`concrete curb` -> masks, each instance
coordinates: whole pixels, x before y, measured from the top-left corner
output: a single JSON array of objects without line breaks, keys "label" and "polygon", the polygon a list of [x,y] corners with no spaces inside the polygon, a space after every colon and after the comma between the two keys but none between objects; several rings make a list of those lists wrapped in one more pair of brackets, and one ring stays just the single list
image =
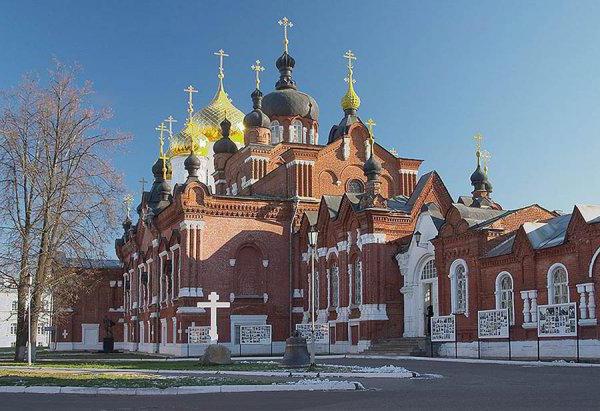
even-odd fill
[{"label": "concrete curb", "polygon": [[248,371],[226,370],[213,371],[211,370],[163,370],[141,369],[126,369],[82,368],[42,367],[7,366],[1,366],[0,369],[21,370],[47,370],[85,372],[125,373],[152,373],[162,375],[182,374],[185,375],[227,375],[246,376],[302,378],[323,378],[327,377],[342,378],[386,378],[395,379],[412,378],[418,376],[418,374],[410,371],[399,373],[340,372],[303,372],[305,373],[290,371]]},{"label": "concrete curb", "polygon": [[220,393],[247,392],[304,391],[347,391],[364,390],[364,386],[360,382],[338,381],[325,381],[321,382],[300,383],[292,384],[264,385],[237,385],[172,387],[164,389],[154,388],[118,388],[96,387],[74,387],[26,386],[0,386],[0,393],[32,393],[47,394],[108,395],[178,395]]},{"label": "concrete curb", "polygon": [[346,356],[347,359],[376,359],[399,360],[434,361],[432,362],[456,362],[461,363],[484,364],[517,365],[538,366],[561,367],[600,367],[600,364],[590,363],[559,362],[541,361],[505,360],[473,359],[469,358],[421,357],[406,356],[382,355],[354,355],[350,356]]},{"label": "concrete curb", "polygon": [[[199,361],[199,357],[177,357],[155,358],[109,358],[101,359],[90,356],[89,360],[93,361],[112,362],[173,362],[195,362]],[[259,356],[253,357],[233,357],[232,361],[236,362],[243,361],[272,361],[281,360],[283,356]],[[51,359],[39,358],[35,362],[80,362],[88,360],[87,358],[55,358]],[[330,354],[326,355],[317,355],[316,359],[333,359],[346,358],[346,354]],[[7,357],[6,360],[12,360],[12,357]]]}]

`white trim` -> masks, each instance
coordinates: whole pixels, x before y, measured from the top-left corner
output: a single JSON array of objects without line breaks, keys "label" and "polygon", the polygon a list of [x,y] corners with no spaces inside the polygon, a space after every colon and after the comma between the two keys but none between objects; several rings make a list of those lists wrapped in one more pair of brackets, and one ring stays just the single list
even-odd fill
[{"label": "white trim", "polygon": [[201,220],[185,220],[180,223],[180,230],[191,229],[203,229],[205,225],[205,222]]},{"label": "white trim", "polygon": [[152,242],[152,246],[154,247],[158,247],[159,243],[159,239],[153,239]]},{"label": "white trim", "polygon": [[385,321],[389,320],[387,315],[386,304],[363,304],[359,306],[360,316],[359,321]]},{"label": "white trim", "polygon": [[571,302],[570,301],[569,276],[568,270],[564,264],[560,263],[554,263],[549,267],[547,274],[547,300],[548,304],[556,304],[554,296],[554,282],[553,275],[554,271],[560,268],[564,269],[566,274],[567,296],[567,303]]},{"label": "white trim", "polygon": [[[451,305],[453,314],[463,314],[468,317],[469,309],[469,269],[467,264],[465,260],[461,259],[456,259],[451,264],[448,276],[451,280]],[[456,277],[455,273],[456,269],[461,264],[465,269],[465,278],[466,282],[465,293],[465,312],[458,312],[456,307],[457,299],[457,290]]]},{"label": "white trim", "polygon": [[204,313],[207,311],[203,308],[197,307],[178,307],[176,311],[176,314],[195,314]]},{"label": "white trim", "polygon": [[313,166],[315,162],[310,160],[293,160],[287,163],[286,164],[286,168],[289,168],[295,165],[306,165]]},{"label": "white trim", "polygon": [[588,275],[590,278],[594,275],[593,274],[592,270],[596,260],[600,254],[600,246],[594,253],[589,266]]}]

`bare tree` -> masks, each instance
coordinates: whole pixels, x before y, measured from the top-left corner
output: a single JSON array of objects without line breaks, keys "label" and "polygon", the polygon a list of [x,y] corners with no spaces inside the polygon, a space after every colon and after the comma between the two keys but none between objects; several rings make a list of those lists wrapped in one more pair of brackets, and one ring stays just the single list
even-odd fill
[{"label": "bare tree", "polygon": [[16,88],[4,94],[4,103],[0,119],[0,174],[3,186],[0,195],[0,217],[4,225],[3,236],[6,240],[2,257],[10,271],[0,272],[5,282],[18,289],[18,315],[15,359],[24,360],[27,341],[27,328],[25,319],[28,282],[32,277],[32,329],[36,330],[39,315],[44,309],[44,298],[53,292],[54,311],[66,308],[73,302],[63,290],[83,285],[83,277],[72,267],[83,267],[88,259],[104,258],[104,250],[116,228],[117,206],[115,199],[120,198],[122,191],[121,179],[109,160],[117,145],[123,144],[129,138],[125,134],[106,130],[102,125],[112,116],[109,109],[95,109],[89,104],[92,90],[90,82],[79,85],[76,80],[77,70],[56,62],[45,86],[38,80],[28,77]]}]

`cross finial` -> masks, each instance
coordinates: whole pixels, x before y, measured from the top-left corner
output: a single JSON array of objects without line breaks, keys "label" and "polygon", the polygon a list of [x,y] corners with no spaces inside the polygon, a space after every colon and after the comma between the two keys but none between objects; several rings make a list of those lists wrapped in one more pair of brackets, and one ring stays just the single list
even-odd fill
[{"label": "cross finial", "polygon": [[259,73],[265,70],[265,68],[260,64],[260,60],[256,60],[255,64],[251,66],[251,68],[255,73],[256,77],[255,79],[256,85],[256,89],[260,89],[260,82]]},{"label": "cross finial", "polygon": [[349,50],[342,56],[348,60],[347,66],[350,71],[354,66],[352,61],[357,59],[354,53],[350,50]]},{"label": "cross finial", "polygon": [[221,87],[224,77],[225,77],[224,72],[223,61],[224,63],[224,57],[228,57],[229,55],[225,53],[223,49],[221,49],[214,53],[213,54],[219,57],[219,72],[218,76],[220,83]]},{"label": "cross finial", "polygon": [[389,150],[392,155],[397,156],[398,153],[397,153],[396,149],[393,148]]},{"label": "cross finial", "polygon": [[144,193],[145,185],[148,181],[143,178],[141,178],[138,182],[141,184],[142,188],[142,193],[143,191]]},{"label": "cross finial", "polygon": [[367,121],[368,129],[369,127],[369,133],[372,140],[374,138],[373,127],[376,126],[376,125],[375,121],[371,118],[370,117]]},{"label": "cross finial", "polygon": [[289,42],[288,37],[288,28],[289,28],[293,27],[293,23],[287,17],[283,17],[282,19],[278,21],[278,24],[284,28],[284,47],[286,54],[288,51],[288,46]]},{"label": "cross finial", "polygon": [[133,202],[133,197],[131,194],[127,194],[123,199],[123,203],[125,211],[126,211],[126,215],[128,219],[130,218],[131,206]]},{"label": "cross finial", "polygon": [[191,85],[184,89],[184,92],[188,93],[188,121],[191,121],[192,115],[194,110],[193,107],[193,93],[197,93],[199,91],[196,89]]},{"label": "cross finial", "polygon": [[167,119],[166,119],[163,121],[169,124],[169,128],[168,131],[171,138],[172,136],[172,123],[178,122],[172,116],[171,114]]},{"label": "cross finial", "polygon": [[163,180],[166,180],[166,175],[167,171],[166,162],[167,158],[164,153],[164,137],[163,133],[167,130],[164,124],[164,122],[161,122],[159,126],[154,129],[159,132],[159,140],[160,144],[159,159],[162,160],[162,168]]},{"label": "cross finial", "polygon": [[483,138],[484,138],[481,133],[477,133],[473,138],[475,142],[476,146],[476,152],[477,162],[479,166],[479,164],[481,153],[481,149]]}]

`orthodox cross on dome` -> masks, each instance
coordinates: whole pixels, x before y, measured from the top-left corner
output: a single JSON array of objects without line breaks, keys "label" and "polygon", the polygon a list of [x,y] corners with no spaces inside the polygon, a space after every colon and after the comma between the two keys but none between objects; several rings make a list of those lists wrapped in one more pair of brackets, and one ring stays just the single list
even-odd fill
[{"label": "orthodox cross on dome", "polygon": [[223,80],[225,76],[224,73],[224,67],[223,65],[224,61],[224,57],[229,57],[229,54],[226,54],[223,49],[221,49],[214,53],[213,54],[219,57],[219,72],[218,76],[221,88],[222,86],[223,88]]},{"label": "orthodox cross on dome", "polygon": [[284,28],[284,49],[287,54],[288,50],[288,46],[289,42],[288,37],[288,28],[289,28],[293,27],[293,23],[287,17],[283,17],[282,19],[278,21],[278,24]]},{"label": "orthodox cross on dome", "polygon": [[184,92],[188,93],[188,122],[191,122],[191,119],[194,111],[193,106],[193,93],[197,93],[199,91],[196,89],[191,85],[184,89]]},{"label": "orthodox cross on dome", "polygon": [[484,138],[481,133],[476,133],[478,134],[474,135],[473,140],[475,141],[476,147],[476,151],[477,163],[479,166],[480,162],[481,150],[482,142]]},{"label": "orthodox cross on dome", "polygon": [[350,71],[354,66],[353,65],[352,60],[356,60],[356,57],[354,53],[350,50],[349,50],[342,56],[348,60],[347,66]]},{"label": "orthodox cross on dome", "polygon": [[370,117],[367,121],[367,124],[369,129],[370,139],[373,140],[374,138],[373,127],[377,125],[373,119],[371,118]]},{"label": "orthodox cross on dome", "polygon": [[172,123],[174,123],[178,121],[176,120],[171,115],[166,119],[163,121],[169,124],[169,130],[168,128],[169,134],[169,136],[172,137]]},{"label": "orthodox cross on dome", "polygon": [[393,148],[388,151],[392,154],[392,155],[397,156],[398,153],[397,153],[396,149]]},{"label": "orthodox cross on dome", "polygon": [[[126,214],[127,218],[130,218],[131,206],[133,202],[133,197],[130,193],[123,198],[123,204]],[[144,182],[146,182],[143,178]]]},{"label": "orthodox cross on dome", "polygon": [[209,335],[211,338],[211,344],[214,344],[218,342],[217,321],[217,308],[230,308],[230,302],[219,302],[219,295],[213,291],[208,296],[208,302],[198,302],[196,307],[203,308],[209,308],[211,312],[210,315],[210,328]]},{"label": "orthodox cross on dome", "polygon": [[343,80],[348,83],[348,89],[346,93],[343,97],[341,101],[341,106],[344,111],[349,110],[357,110],[360,106],[361,101],[359,97],[356,93],[353,86],[355,80],[353,77],[353,70],[354,66],[352,61],[357,59],[355,55],[350,49],[342,56],[348,60],[347,65],[348,74]]},{"label": "orthodox cross on dome", "polygon": [[481,157],[483,161],[484,168],[484,172],[487,176],[488,172],[488,164],[492,156],[490,152],[486,150],[483,150],[481,153]]},{"label": "orthodox cross on dome", "polygon": [[164,137],[163,133],[167,130],[163,121],[159,126],[154,129],[159,132],[159,140],[160,144],[159,159],[162,160],[162,166],[163,180],[166,180],[167,169],[166,164],[167,157],[164,153]]},{"label": "orthodox cross on dome", "polygon": [[145,188],[145,184],[149,182],[142,177],[138,182],[141,184],[142,192],[144,192]]},{"label": "orthodox cross on dome", "polygon": [[255,73],[256,78],[255,79],[256,85],[256,89],[259,90],[260,88],[260,82],[259,73],[265,70],[265,68],[260,64],[260,60],[256,60],[255,64],[251,66],[251,71],[252,69]]}]

